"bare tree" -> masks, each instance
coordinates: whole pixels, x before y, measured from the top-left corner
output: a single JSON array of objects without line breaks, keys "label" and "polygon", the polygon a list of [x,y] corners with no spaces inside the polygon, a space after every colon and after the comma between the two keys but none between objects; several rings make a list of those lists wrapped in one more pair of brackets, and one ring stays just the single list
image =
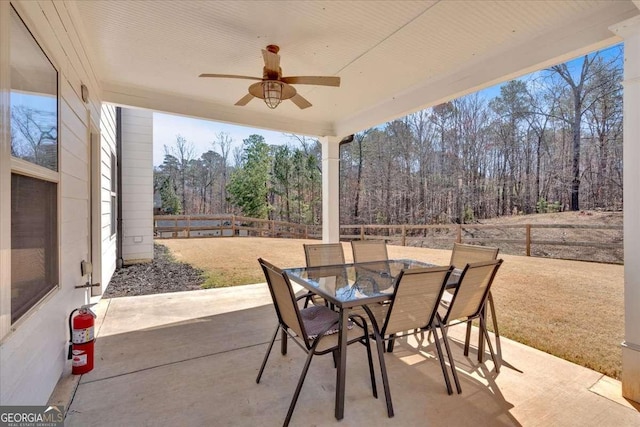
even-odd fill
[{"label": "bare tree", "polygon": [[178,161],[179,173],[179,182],[181,190],[181,197],[182,207],[185,214],[190,214],[192,211],[192,207],[187,205],[187,179],[188,169],[191,161],[195,159],[195,149],[192,143],[189,143],[185,138],[180,135],[176,135],[176,142],[174,147],[169,147],[165,146],[165,155],[170,154],[174,156]]},{"label": "bare tree", "polygon": [[571,113],[567,119],[572,129],[572,174],[571,197],[571,210],[575,211],[579,210],[579,202],[580,180],[581,176],[580,169],[580,153],[581,149],[582,119],[583,115],[586,111],[585,104],[590,93],[594,89],[587,85],[587,81],[592,77],[592,66],[598,57],[598,53],[590,55],[585,55],[579,75],[574,76],[565,63],[551,67],[551,70],[568,84],[572,97],[572,109]]},{"label": "bare tree", "polygon": [[232,146],[233,140],[229,135],[223,132],[221,132],[216,135],[216,140],[212,143],[215,147],[219,147],[223,163],[222,168],[222,179],[220,185],[220,203],[222,207],[222,212],[226,213],[229,212],[229,206],[227,200],[227,189],[226,189],[228,182],[228,157]]}]

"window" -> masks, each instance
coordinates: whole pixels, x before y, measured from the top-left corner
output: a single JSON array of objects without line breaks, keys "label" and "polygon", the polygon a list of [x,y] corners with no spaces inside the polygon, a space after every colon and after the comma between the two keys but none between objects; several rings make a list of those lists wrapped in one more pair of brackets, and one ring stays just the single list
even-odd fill
[{"label": "window", "polygon": [[111,237],[115,236],[117,229],[117,165],[116,158],[115,154],[111,153],[111,157],[110,170],[111,174],[110,191],[110,206],[111,210],[110,227],[110,233]]},{"label": "window", "polygon": [[12,286],[11,292],[12,296],[12,323],[18,319],[52,289],[58,284],[57,233],[57,184],[16,174],[12,174],[11,185],[11,224],[12,258],[11,268]]},{"label": "window", "polygon": [[11,323],[15,323],[53,289],[57,287],[59,282],[58,231],[58,73],[14,9],[11,9],[10,71],[11,91],[10,95],[11,181]]}]

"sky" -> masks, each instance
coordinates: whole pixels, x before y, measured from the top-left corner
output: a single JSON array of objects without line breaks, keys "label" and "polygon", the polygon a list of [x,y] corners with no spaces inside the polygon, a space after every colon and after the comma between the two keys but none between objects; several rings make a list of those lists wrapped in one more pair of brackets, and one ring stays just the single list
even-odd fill
[{"label": "sky", "polygon": [[258,134],[263,136],[267,144],[282,145],[292,141],[283,133],[234,125],[218,122],[153,112],[153,162],[155,166],[162,164],[165,152],[163,146],[174,147],[179,134],[195,147],[195,156],[199,158],[201,154],[210,150],[220,152],[219,147],[214,147],[212,142],[216,140],[216,135],[223,131],[232,138],[231,154],[235,147],[242,145],[243,140],[252,134]]}]

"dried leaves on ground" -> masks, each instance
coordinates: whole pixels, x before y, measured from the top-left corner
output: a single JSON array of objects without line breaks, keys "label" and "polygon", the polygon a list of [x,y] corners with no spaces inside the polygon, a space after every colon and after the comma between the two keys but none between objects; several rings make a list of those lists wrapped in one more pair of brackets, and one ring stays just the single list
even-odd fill
[{"label": "dried leaves on ground", "polygon": [[148,263],[136,264],[124,267],[115,272],[104,295],[105,298],[143,295],[201,289],[204,280],[203,271],[183,262],[178,262],[173,259],[167,247],[154,243],[154,260]]}]

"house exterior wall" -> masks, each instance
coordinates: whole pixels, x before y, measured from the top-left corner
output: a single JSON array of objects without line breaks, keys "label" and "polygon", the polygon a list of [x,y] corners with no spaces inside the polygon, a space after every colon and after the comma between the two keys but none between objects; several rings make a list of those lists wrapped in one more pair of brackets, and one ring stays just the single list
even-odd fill
[{"label": "house exterior wall", "polygon": [[[80,262],[90,257],[90,191],[91,159],[90,128],[96,129],[100,123],[101,107],[98,82],[72,17],[73,12],[63,2],[41,1],[12,1],[16,10],[56,68],[59,76],[59,127],[58,131],[59,169],[58,198],[59,260],[59,286],[14,324],[10,324],[10,292],[11,286],[10,203],[0,203],[0,312],[0,405],[45,405],[64,369],[71,365],[66,359],[68,336],[67,318],[71,310],[88,301],[87,291],[73,288],[87,281],[80,274]],[[10,177],[10,163],[6,155],[10,144],[8,127],[9,97],[10,87],[8,58],[10,14],[11,6],[10,2],[0,2],[1,53],[0,73],[0,109],[2,128],[0,135],[0,147],[3,159],[0,165],[0,185],[3,192],[0,196],[7,197],[7,181]],[[81,83],[89,88],[89,101],[85,104],[81,98]]]},{"label": "house exterior wall", "polygon": [[124,264],[149,261],[153,259],[153,113],[147,110],[122,108],[122,157],[121,161],[122,173],[122,193],[120,198],[122,205],[122,230],[123,236],[122,255]]},{"label": "house exterior wall", "polygon": [[100,119],[100,126],[101,144],[99,152],[100,157],[99,162],[100,166],[99,191],[99,199],[100,203],[94,206],[100,211],[97,213],[99,228],[99,241],[101,247],[99,251],[101,255],[100,260],[100,279],[104,289],[113,275],[116,268],[116,235],[111,233],[112,229],[111,225],[115,218],[111,219],[112,169],[112,156],[116,156],[116,107],[109,104],[103,104]]}]

